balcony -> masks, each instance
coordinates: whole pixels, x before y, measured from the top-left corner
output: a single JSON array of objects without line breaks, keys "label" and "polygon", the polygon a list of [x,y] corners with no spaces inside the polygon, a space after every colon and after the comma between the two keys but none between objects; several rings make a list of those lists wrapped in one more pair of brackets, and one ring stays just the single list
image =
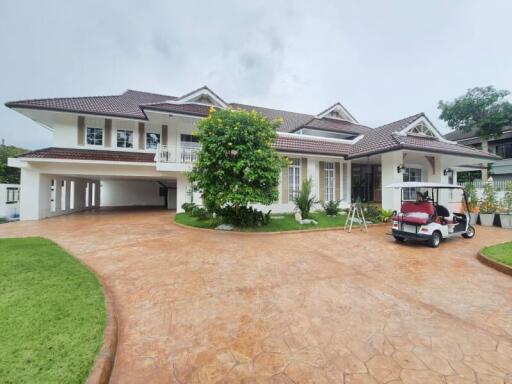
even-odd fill
[{"label": "balcony", "polygon": [[192,169],[192,165],[196,160],[200,147],[196,146],[189,146],[183,145],[178,148],[173,148],[166,145],[158,145],[155,160],[157,166],[157,170],[162,171],[188,171]]}]

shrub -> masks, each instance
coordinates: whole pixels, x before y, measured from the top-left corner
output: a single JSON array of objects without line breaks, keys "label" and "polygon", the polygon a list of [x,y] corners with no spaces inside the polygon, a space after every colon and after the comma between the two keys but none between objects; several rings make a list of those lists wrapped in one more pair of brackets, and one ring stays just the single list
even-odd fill
[{"label": "shrub", "polygon": [[482,198],[479,203],[480,213],[485,214],[492,214],[497,211],[498,205],[496,194],[493,183],[491,182],[486,182],[483,188],[483,194]]},{"label": "shrub", "polygon": [[381,222],[381,213],[378,206],[372,205],[368,205],[364,210],[365,219],[373,223],[377,223]]},{"label": "shrub", "polygon": [[391,218],[393,215],[393,210],[385,210],[387,209],[380,208],[380,214],[382,223],[383,222],[388,222]]},{"label": "shrub", "polygon": [[190,215],[195,217],[201,220],[204,220],[211,217],[211,215],[205,208],[197,206],[196,206],[191,210]]},{"label": "shrub", "polygon": [[511,181],[506,184],[505,189],[505,194],[502,203],[504,210],[509,213],[512,213],[512,181]]},{"label": "shrub", "polygon": [[325,211],[326,215],[332,216],[336,216],[340,211],[340,206],[339,208],[340,201],[338,200],[333,200],[323,203],[323,207]]},{"label": "shrub", "polygon": [[192,211],[196,206],[196,204],[191,202],[189,203],[183,203],[181,207],[185,212],[185,213],[190,214]]},{"label": "shrub", "polygon": [[478,204],[478,199],[477,195],[476,188],[473,182],[469,182],[465,184],[465,190],[468,201],[467,208],[469,212],[474,212],[474,211]]},{"label": "shrub", "polygon": [[216,210],[216,215],[222,223],[231,224],[240,227],[253,227],[265,225],[269,224],[271,211],[268,211],[266,214],[252,207],[240,206],[227,205]]},{"label": "shrub", "polygon": [[311,194],[312,186],[312,182],[311,178],[302,182],[301,188],[294,200],[296,207],[300,212],[303,219],[308,219],[309,217],[312,206],[316,203],[316,198]]}]

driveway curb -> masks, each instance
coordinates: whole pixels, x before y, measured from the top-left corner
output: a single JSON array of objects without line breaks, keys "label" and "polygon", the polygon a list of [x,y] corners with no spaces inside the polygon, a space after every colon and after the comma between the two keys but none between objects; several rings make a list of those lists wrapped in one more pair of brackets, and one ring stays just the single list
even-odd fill
[{"label": "driveway curb", "polygon": [[[319,232],[342,231],[348,233],[350,232],[344,230],[344,226],[337,227],[319,228],[314,228],[298,230],[276,231],[242,231],[234,230],[230,231],[220,230],[209,228],[201,228],[179,223],[174,220],[172,223],[182,228],[196,230],[201,231],[205,231],[219,233],[227,233],[241,235],[269,235],[288,234],[292,234],[314,232]],[[368,224],[368,228],[379,226],[389,225],[389,223],[380,223],[376,224]],[[360,226],[353,226],[353,229],[360,229]]]},{"label": "driveway curb", "polygon": [[477,255],[477,259],[482,263],[487,266],[497,270],[498,271],[506,274],[512,276],[512,267],[500,262],[494,260],[486,256],[485,256],[482,251],[486,248],[482,248],[478,253]]},{"label": "driveway curb", "polygon": [[87,384],[107,384],[110,380],[114,365],[118,341],[118,329],[117,318],[115,313],[115,309],[113,295],[107,287],[96,274],[102,285],[105,297],[105,303],[107,314],[107,320],[104,333],[103,343],[96,357],[94,364],[86,381]]}]

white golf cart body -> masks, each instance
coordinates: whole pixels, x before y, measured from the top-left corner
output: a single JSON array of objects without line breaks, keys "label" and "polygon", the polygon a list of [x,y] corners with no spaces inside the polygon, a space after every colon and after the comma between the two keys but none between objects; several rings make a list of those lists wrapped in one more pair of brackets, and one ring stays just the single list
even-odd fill
[{"label": "white golf cart body", "polygon": [[[392,225],[392,234],[397,241],[402,242],[406,240],[425,241],[436,248],[442,239],[459,236],[466,238],[474,238],[475,230],[470,224],[470,214],[466,212],[454,212],[463,206],[467,208],[467,197],[463,187],[450,184],[418,182],[404,182],[387,185],[386,188],[401,189],[400,212],[393,212]],[[411,192],[419,192],[423,199],[411,200]],[[404,199],[405,190],[409,191],[409,199]]]}]

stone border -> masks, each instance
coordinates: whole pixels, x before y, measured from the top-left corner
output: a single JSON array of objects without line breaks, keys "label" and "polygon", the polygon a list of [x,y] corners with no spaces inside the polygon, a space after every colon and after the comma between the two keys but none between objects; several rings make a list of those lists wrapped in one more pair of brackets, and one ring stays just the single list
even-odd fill
[{"label": "stone border", "polygon": [[[344,230],[344,227],[313,228],[297,230],[277,231],[253,231],[255,232],[247,231],[241,231],[237,230],[229,231],[218,230],[210,228],[204,228],[196,227],[176,222],[174,218],[173,224],[185,229],[191,229],[201,231],[205,231],[219,233],[226,233],[244,235],[267,235],[290,234],[318,232],[342,231],[348,233],[350,232]],[[367,224],[368,228],[376,227],[380,226],[389,225],[389,223],[380,223],[378,224]],[[361,228],[358,226],[353,226],[352,230],[358,230]]]},{"label": "stone border", "polygon": [[103,340],[100,350],[96,356],[94,364],[85,383],[88,384],[108,384],[110,380],[114,365],[117,348],[118,338],[118,329],[117,318],[115,312],[114,300],[112,294],[97,274],[95,274],[103,287],[107,317]]},{"label": "stone border", "polygon": [[477,259],[482,263],[487,266],[492,268],[498,271],[506,274],[510,276],[512,276],[512,266],[507,265],[498,261],[492,259],[484,255],[483,251],[486,247],[480,250],[477,255]]}]

